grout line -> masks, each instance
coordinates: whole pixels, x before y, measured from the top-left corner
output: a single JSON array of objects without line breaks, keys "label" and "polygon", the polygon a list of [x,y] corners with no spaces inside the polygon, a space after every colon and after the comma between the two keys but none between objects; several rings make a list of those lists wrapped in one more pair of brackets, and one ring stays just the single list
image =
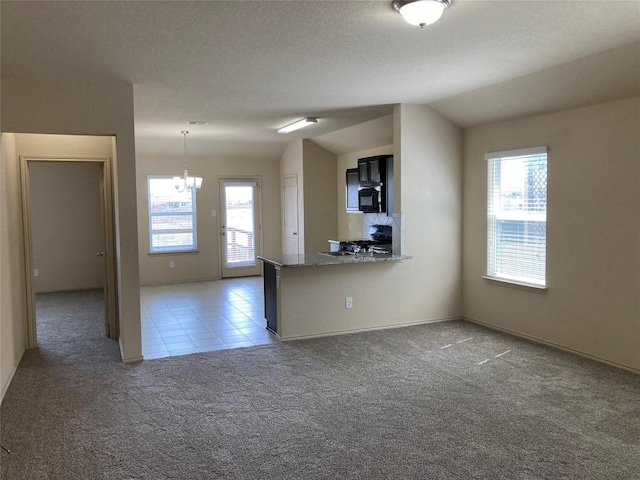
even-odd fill
[{"label": "grout line", "polygon": [[452,346],[454,344],[450,344],[440,347],[442,349],[448,348]]},{"label": "grout line", "polygon": [[472,337],[471,337],[455,342],[458,344],[468,341],[474,338]]},{"label": "grout line", "polygon": [[478,363],[478,365],[481,365],[489,361],[491,359],[487,359],[483,361]]},{"label": "grout line", "polygon": [[497,358],[510,352],[512,350],[508,350],[495,356],[494,358]]}]

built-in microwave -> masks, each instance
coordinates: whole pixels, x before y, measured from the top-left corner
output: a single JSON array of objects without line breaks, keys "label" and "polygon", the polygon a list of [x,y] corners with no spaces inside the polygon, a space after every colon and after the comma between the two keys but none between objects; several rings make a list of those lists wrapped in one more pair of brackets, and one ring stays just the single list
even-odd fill
[{"label": "built-in microwave", "polygon": [[384,211],[383,205],[383,201],[381,197],[381,186],[375,187],[361,187],[358,191],[358,206],[360,211],[366,213],[376,213]]}]

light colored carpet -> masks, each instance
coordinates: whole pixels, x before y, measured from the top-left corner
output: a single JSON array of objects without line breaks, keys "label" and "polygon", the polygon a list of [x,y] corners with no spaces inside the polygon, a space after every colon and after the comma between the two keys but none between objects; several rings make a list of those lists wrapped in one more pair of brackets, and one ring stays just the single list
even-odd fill
[{"label": "light colored carpet", "polygon": [[[463,322],[443,323],[160,359],[129,366],[120,363],[117,343],[93,334],[66,339],[66,334],[36,350],[27,351],[1,407],[1,442],[14,452],[10,455],[2,452],[2,479],[575,479],[640,479],[640,377]],[[72,328],[92,319],[80,313]]]}]

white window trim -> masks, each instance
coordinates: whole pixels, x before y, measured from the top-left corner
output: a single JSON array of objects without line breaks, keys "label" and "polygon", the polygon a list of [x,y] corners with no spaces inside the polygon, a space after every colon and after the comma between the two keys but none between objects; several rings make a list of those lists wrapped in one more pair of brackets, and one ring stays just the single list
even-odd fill
[{"label": "white window trim", "polygon": [[[495,277],[488,274],[482,276],[488,283],[493,285],[507,287],[541,294],[545,294],[548,289],[548,280],[546,277],[546,266],[545,268],[545,284],[543,285],[502,277]],[[485,153],[485,161],[507,157],[518,157],[531,156],[543,154],[548,154],[548,146],[542,146],[540,147],[535,147],[511,150],[491,152]],[[488,262],[485,265],[485,272],[488,272]],[[488,261],[487,254],[485,250],[485,261]],[[489,194],[487,191],[487,200]]]},{"label": "white window trim", "polygon": [[[174,247],[174,248],[153,249],[152,244],[152,236],[154,232],[152,225],[152,218],[156,216],[170,215],[174,215],[176,214],[162,213],[152,213],[151,210],[150,200],[149,181],[152,179],[173,179],[173,176],[165,175],[147,175],[147,195],[148,217],[148,225],[149,255],[160,255],[187,254],[198,253],[197,226],[197,198],[195,190],[192,192],[193,198],[192,203],[193,207],[190,215],[193,217],[193,229],[189,229],[188,231],[193,231],[193,248]],[[177,230],[172,232],[180,233]],[[183,215],[188,215],[185,213],[180,213]]]},{"label": "white window trim", "polygon": [[486,276],[481,277],[486,280],[489,284],[506,287],[543,294],[547,292],[548,288],[547,284],[544,286],[502,278],[493,277],[485,275]]},{"label": "white window trim", "polygon": [[548,146],[543,146],[541,147],[536,147],[520,149],[485,153],[485,160],[507,157],[511,157],[530,156],[542,154],[548,154]]}]

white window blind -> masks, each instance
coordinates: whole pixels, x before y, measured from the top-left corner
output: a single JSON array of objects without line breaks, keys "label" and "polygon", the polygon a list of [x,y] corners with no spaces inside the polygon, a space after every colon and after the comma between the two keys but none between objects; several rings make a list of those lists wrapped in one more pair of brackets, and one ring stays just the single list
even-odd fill
[{"label": "white window blind", "polygon": [[488,163],[487,254],[487,276],[496,279],[540,286],[546,286],[546,224],[547,202],[547,147],[540,147],[513,151],[487,153],[485,157]]},{"label": "white window blind", "polygon": [[150,253],[194,251],[197,247],[196,222],[196,191],[188,189],[181,193],[176,190],[172,177],[148,176],[148,185],[149,226],[150,246]]}]

